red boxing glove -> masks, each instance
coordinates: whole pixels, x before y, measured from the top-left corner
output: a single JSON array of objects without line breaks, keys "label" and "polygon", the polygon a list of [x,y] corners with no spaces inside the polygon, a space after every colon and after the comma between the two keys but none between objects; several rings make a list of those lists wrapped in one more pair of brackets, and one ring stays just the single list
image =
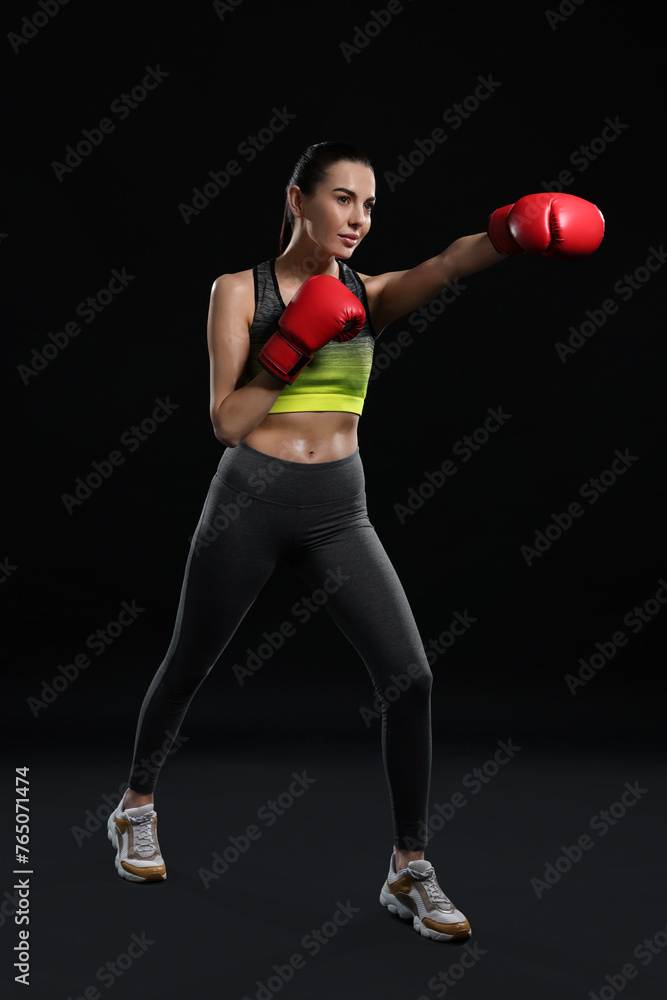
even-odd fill
[{"label": "red boxing glove", "polygon": [[496,210],[489,216],[488,235],[496,251],[509,255],[516,255],[527,252],[558,260],[575,260],[592,254],[601,243],[605,230],[605,222],[601,212],[593,203],[571,194],[543,192],[522,197],[517,202]]},{"label": "red boxing glove", "polygon": [[258,354],[258,361],[268,372],[286,384],[292,384],[303,367],[311,360],[318,349],[333,340],[341,342],[353,339],[363,327],[366,315],[362,303],[342,281],[330,275],[317,275],[308,279],[299,288],[280,317],[278,330],[269,338]]}]

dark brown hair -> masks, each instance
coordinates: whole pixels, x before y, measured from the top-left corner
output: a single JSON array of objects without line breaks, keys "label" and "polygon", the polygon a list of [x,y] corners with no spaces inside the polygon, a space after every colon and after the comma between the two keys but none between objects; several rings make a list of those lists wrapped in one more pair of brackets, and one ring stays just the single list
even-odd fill
[{"label": "dark brown hair", "polygon": [[373,170],[371,161],[365,153],[350,143],[334,141],[326,141],[310,145],[300,157],[286,186],[286,198],[282,226],[280,233],[278,255],[282,254],[292,236],[294,221],[287,194],[290,186],[297,185],[305,195],[313,194],[317,186],[323,179],[328,169],[337,162],[344,161],[359,163]]}]

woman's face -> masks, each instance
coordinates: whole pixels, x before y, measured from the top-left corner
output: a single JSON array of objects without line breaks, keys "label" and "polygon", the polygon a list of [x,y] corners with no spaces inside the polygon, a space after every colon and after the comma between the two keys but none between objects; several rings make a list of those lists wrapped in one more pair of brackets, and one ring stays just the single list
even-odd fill
[{"label": "woman's face", "polygon": [[345,259],[350,258],[356,248],[369,231],[371,224],[371,212],[375,199],[375,179],[373,171],[364,165],[348,161],[340,161],[331,166],[312,195],[304,195],[296,186],[292,190],[297,199],[294,205],[299,205],[301,210],[300,216],[307,235],[328,255]]}]

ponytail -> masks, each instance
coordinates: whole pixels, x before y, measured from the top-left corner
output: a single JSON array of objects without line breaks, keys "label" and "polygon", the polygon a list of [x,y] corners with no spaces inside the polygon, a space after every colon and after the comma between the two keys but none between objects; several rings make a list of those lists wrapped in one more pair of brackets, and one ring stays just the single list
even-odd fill
[{"label": "ponytail", "polygon": [[281,255],[291,239],[293,225],[292,221],[293,217],[289,205],[288,197],[286,196],[281,230],[279,240],[278,255]]}]

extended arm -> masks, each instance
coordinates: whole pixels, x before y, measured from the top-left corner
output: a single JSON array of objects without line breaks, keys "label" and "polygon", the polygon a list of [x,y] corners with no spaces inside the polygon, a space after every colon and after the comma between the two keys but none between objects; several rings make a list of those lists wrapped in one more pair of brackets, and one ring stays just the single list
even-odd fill
[{"label": "extended arm", "polygon": [[505,255],[496,251],[486,232],[458,238],[439,254],[408,270],[388,272],[367,278],[368,299],[373,301],[373,323],[377,333],[390,323],[424,305],[441,293],[447,284],[504,260]]},{"label": "extended arm", "polygon": [[497,263],[506,256],[514,256],[527,252],[558,260],[572,260],[587,256],[597,248],[604,235],[604,218],[595,205],[576,196],[543,192],[520,198],[517,202],[496,210],[490,215],[488,232],[463,237],[454,241],[441,253],[408,270],[391,272],[365,278],[376,334],[396,319],[426,304],[438,295],[448,283]]}]

